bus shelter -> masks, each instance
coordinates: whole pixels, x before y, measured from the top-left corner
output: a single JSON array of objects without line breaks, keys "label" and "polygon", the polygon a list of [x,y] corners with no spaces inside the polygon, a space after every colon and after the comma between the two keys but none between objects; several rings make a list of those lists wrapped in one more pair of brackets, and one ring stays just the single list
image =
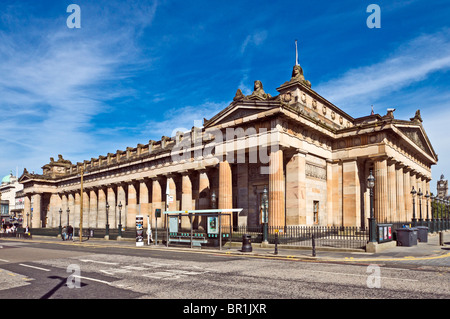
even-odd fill
[{"label": "bus shelter", "polygon": [[[238,213],[242,211],[242,208],[238,209],[220,209],[198,210],[174,211],[164,211],[166,224],[166,246],[168,247],[169,243],[190,243],[190,247],[199,246],[208,243],[213,240],[219,240],[219,249],[222,250],[222,242],[224,238],[231,242],[232,226],[232,216],[234,212]],[[194,232],[193,225],[193,219],[200,216],[207,219],[205,232]],[[189,217],[190,225],[190,231],[183,231],[180,227],[180,219],[187,216]],[[224,219],[228,220],[229,232],[222,228]]]}]

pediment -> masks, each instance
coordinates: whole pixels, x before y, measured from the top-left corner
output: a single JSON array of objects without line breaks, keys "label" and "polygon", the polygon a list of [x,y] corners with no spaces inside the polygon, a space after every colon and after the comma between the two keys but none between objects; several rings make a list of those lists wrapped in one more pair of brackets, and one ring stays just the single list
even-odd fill
[{"label": "pediment", "polygon": [[425,133],[421,127],[415,126],[397,126],[401,133],[403,134],[411,141],[427,154],[433,158],[437,159],[437,157]]},{"label": "pediment", "polygon": [[214,116],[209,120],[205,120],[204,127],[208,128],[232,122],[238,120],[257,115],[257,114],[262,113],[275,107],[279,107],[280,105],[278,102],[272,101],[246,100],[248,101],[244,101],[234,102],[228,107],[220,112]]}]

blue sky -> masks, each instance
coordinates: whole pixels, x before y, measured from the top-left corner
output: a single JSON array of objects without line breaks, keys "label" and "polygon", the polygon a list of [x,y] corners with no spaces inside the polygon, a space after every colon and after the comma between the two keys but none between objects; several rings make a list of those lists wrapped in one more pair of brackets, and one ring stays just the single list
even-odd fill
[{"label": "blue sky", "polygon": [[[375,112],[384,115],[387,108],[396,107],[395,118],[408,119],[420,108],[424,127],[439,157],[439,164],[432,167],[433,176],[432,191],[441,173],[450,178],[450,140],[445,130],[450,119],[450,7],[447,0],[372,1],[300,1],[202,1],[94,1],[80,0],[58,1],[23,1],[1,0],[0,9],[0,174],[5,175],[17,168],[20,176],[24,168],[41,174],[41,167],[59,154],[75,163],[142,143],[147,143],[149,139],[159,140],[162,135],[172,136],[176,130],[186,130],[215,114],[229,104],[238,88],[250,95],[254,80],[261,80],[267,93],[277,95],[276,88],[289,79],[295,61],[294,40],[298,39],[300,63],[314,90],[355,118],[369,114],[373,104]],[[381,29],[368,29],[366,7],[373,2],[381,7]],[[67,8],[72,3],[81,7],[81,29],[69,29],[66,24]]]}]

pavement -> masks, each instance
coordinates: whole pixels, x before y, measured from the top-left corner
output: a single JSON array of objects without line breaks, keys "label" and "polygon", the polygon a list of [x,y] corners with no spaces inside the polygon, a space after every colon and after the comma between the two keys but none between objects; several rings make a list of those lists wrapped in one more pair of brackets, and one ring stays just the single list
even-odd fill
[{"label": "pavement", "polygon": [[[172,246],[167,247],[163,244],[154,245],[154,244],[137,247],[135,241],[129,240],[108,240],[93,238],[87,240],[85,239],[80,243],[76,237],[74,242],[70,241],[63,241],[59,238],[42,236],[34,236],[31,240],[27,239],[26,241],[66,245],[80,245],[88,247],[98,247],[119,248],[180,251],[215,254],[222,254],[232,256],[238,255],[259,258],[271,258],[303,261],[374,264],[395,265],[414,267],[450,267],[450,231],[444,231],[444,245],[440,246],[439,234],[428,234],[428,242],[419,243],[411,247],[397,246],[393,243],[387,245],[388,248],[376,253],[369,253],[359,250],[326,249],[317,247],[314,256],[311,248],[303,247],[290,247],[278,245],[276,255],[274,245],[269,245],[269,247],[261,247],[261,245],[253,243],[251,252],[245,252],[241,251],[242,245],[237,243],[230,246],[225,245],[220,251],[219,248],[190,248],[190,246]],[[1,238],[0,240],[16,241],[19,239],[5,238]]]}]

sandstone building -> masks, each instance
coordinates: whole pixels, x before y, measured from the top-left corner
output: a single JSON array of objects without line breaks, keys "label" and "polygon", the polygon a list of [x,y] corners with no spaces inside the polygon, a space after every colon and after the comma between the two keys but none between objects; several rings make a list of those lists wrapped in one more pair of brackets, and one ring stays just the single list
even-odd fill
[{"label": "sandstone building", "polygon": [[[59,223],[59,210],[63,209],[62,223],[78,226],[82,206],[84,227],[105,228],[108,202],[108,218],[111,229],[119,224],[119,202],[123,205],[121,211],[122,225],[133,228],[136,214],[151,215],[153,228],[155,224],[155,208],[165,209],[167,200],[169,210],[185,210],[217,208],[242,208],[242,212],[233,215],[232,224],[256,226],[261,224],[261,198],[265,187],[269,195],[269,226],[304,225],[367,226],[369,214],[369,192],[365,183],[371,169],[376,179],[374,192],[375,216],[378,222],[411,220],[412,212],[411,187],[430,193],[431,166],[437,163],[437,156],[424,130],[419,110],[410,120],[395,119],[393,109],[383,115],[373,114],[355,119],[314,91],[309,81],[305,80],[301,66],[296,63],[290,79],[277,88],[279,94],[273,97],[265,93],[261,81],[255,81],[254,93],[246,96],[238,90],[231,104],[210,119],[204,119],[203,128],[194,127],[188,132],[179,132],[173,136],[120,150],[76,163],[72,163],[62,157],[43,166],[43,174],[31,174],[25,170],[20,179],[25,197],[24,214],[32,210],[31,227],[57,227]],[[83,177],[83,201],[80,195],[82,173]],[[205,221],[194,220],[195,228]],[[217,198],[217,203],[211,202],[213,192]]]}]

